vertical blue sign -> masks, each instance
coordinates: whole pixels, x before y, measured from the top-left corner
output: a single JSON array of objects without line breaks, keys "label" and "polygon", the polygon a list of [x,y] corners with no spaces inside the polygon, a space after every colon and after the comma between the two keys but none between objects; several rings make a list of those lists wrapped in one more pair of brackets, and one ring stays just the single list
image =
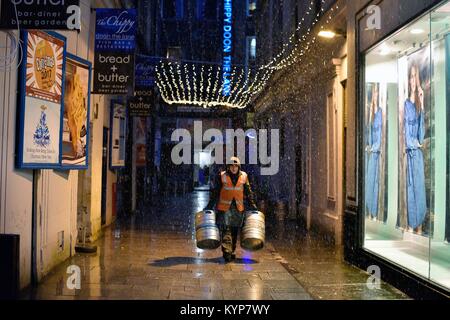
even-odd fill
[{"label": "vertical blue sign", "polygon": [[137,19],[137,11],[134,9],[96,9],[95,55],[94,82],[93,93],[97,94],[126,95],[134,95],[134,90],[135,53],[136,43]]},{"label": "vertical blue sign", "polygon": [[231,81],[232,59],[232,23],[233,17],[232,4],[232,0],[224,0],[224,12],[223,35],[223,54],[222,77],[223,85],[222,96],[230,96],[231,90]]},{"label": "vertical blue sign", "polygon": [[142,55],[137,54],[136,58],[135,73],[135,91],[145,91],[152,90],[155,84],[155,67],[160,62],[160,58]]},{"label": "vertical blue sign", "polygon": [[137,13],[136,9],[96,9],[96,22],[95,45],[95,52],[109,52],[114,51],[125,52],[134,52],[135,48],[137,25]]}]

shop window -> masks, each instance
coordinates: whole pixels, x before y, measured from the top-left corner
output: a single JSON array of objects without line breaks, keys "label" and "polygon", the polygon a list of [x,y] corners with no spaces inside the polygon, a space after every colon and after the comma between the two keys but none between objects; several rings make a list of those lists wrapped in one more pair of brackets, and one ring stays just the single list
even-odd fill
[{"label": "shop window", "polygon": [[256,58],[256,37],[252,36],[253,37],[247,37],[246,46],[246,52],[247,66],[251,63],[255,62]]},{"label": "shop window", "polygon": [[250,60],[255,60],[256,58],[256,37],[252,37],[250,38],[249,47],[249,54]]},{"label": "shop window", "polygon": [[247,0],[247,16],[253,16],[256,10],[257,6],[256,0]]},{"label": "shop window", "polygon": [[364,248],[445,288],[450,288],[450,207],[448,203],[450,195],[450,150],[449,146],[450,126],[450,2],[439,7],[407,26],[366,53],[365,59],[364,110],[364,176],[363,197],[365,220],[365,237]]}]

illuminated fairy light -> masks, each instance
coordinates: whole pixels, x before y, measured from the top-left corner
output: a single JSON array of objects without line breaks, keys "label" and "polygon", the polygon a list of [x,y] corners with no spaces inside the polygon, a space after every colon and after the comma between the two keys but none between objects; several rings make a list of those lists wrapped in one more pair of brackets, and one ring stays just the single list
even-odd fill
[{"label": "illuminated fairy light", "polygon": [[[223,86],[221,74],[222,68],[220,65],[191,64],[186,63],[162,62],[156,67],[157,79],[157,85],[160,90],[162,99],[169,105],[179,104],[188,105],[196,105],[205,108],[209,107],[222,106],[230,108],[244,108],[248,105],[241,103],[249,100],[248,97],[242,97],[243,94],[250,96],[254,93],[252,90],[244,90],[260,87],[260,85],[254,82],[262,80],[259,76],[252,79],[251,72],[247,72],[243,67],[234,66],[231,71],[230,76],[232,89],[229,96],[222,96]],[[251,84],[247,89],[247,83]]]},{"label": "illuminated fairy light", "polygon": [[228,96],[227,102],[231,103],[232,102],[236,99],[234,98],[232,99],[233,96],[236,97],[236,94],[240,87],[243,77],[243,76],[246,72],[245,73],[245,69],[242,69],[239,75],[237,82],[232,88],[231,94],[229,98]]},{"label": "illuminated fairy light", "polygon": [[208,82],[206,91],[207,93],[207,100],[210,101],[211,97],[211,88],[212,84],[211,79],[212,66],[209,66],[208,71],[207,82]]},{"label": "illuminated fairy light", "polygon": [[227,103],[229,103],[232,97],[233,88],[237,85],[236,84],[234,80],[236,75],[236,67],[234,67],[231,74],[231,80],[229,84],[228,94],[227,95],[223,95],[223,99],[226,100]]},{"label": "illuminated fairy light", "polygon": [[255,97],[263,90],[266,84],[272,75],[272,72],[270,71],[266,71],[264,75],[262,77],[261,81],[257,84],[256,88],[253,89],[250,95],[247,99],[243,104],[249,104],[252,100]]},{"label": "illuminated fairy light", "polygon": [[[155,69],[157,77],[157,83],[159,83],[163,86],[160,87],[161,94],[165,97],[168,97],[167,88],[166,81],[162,81],[162,76],[160,72],[159,74],[158,64]],[[163,61],[160,61],[160,65],[162,62]]]},{"label": "illuminated fairy light", "polygon": [[[293,32],[289,38],[287,43],[283,44],[283,47],[280,53],[275,57],[267,64],[261,67],[262,68],[268,68],[272,66],[273,65],[278,65],[277,61],[284,56],[284,55],[287,49],[293,45],[296,46],[295,41],[296,36],[300,31],[301,30],[306,19],[306,17],[310,15],[313,9],[314,3],[314,1],[311,1],[308,8],[302,18],[298,24],[295,31]],[[321,12],[325,11],[324,10],[324,5],[326,1],[322,0],[322,7]]]},{"label": "illuminated fairy light", "polygon": [[[270,68],[276,70],[280,70],[291,65],[292,63],[292,59],[298,55],[298,49],[301,43],[310,36],[312,29],[320,20],[321,15],[325,12],[324,5],[326,2],[326,0],[322,0],[322,7],[320,11],[316,15],[311,25],[301,37],[300,41],[298,43],[294,43],[296,34],[302,29],[303,24],[305,21],[305,17],[311,14],[313,3],[315,2],[311,1],[308,9],[305,14],[305,15],[301,20],[296,30],[290,37],[288,43],[284,44],[282,51],[269,63],[260,68]],[[285,58],[284,56],[289,47],[293,47],[290,53]]]},{"label": "illuminated fairy light", "polygon": [[[164,68],[164,64],[162,64],[163,70],[163,74],[165,78],[165,82],[166,84],[167,82],[171,95],[171,99],[174,100],[175,100],[174,91],[175,93],[175,87],[172,86],[171,81],[169,81],[169,78],[166,73]],[[167,99],[169,100],[169,98],[167,95]],[[158,83],[158,88],[159,86],[159,81]],[[163,84],[164,82],[164,81],[162,82]],[[157,74],[159,74],[158,72]]]},{"label": "illuminated fairy light", "polygon": [[[214,97],[218,89],[219,79],[220,74],[221,70],[220,66],[218,69],[217,67],[217,71],[215,79],[214,88],[212,94]],[[219,93],[216,98],[215,96],[216,101],[218,101],[219,97]]]},{"label": "illuminated fairy light", "polygon": [[[192,100],[191,91],[190,81],[190,77],[187,76],[185,77],[186,81],[187,90],[188,100]],[[189,75],[186,63],[184,66],[184,71],[185,75]]]},{"label": "illuminated fairy light", "polygon": [[[203,63],[201,67],[200,78],[200,99],[202,100],[206,100],[207,102],[207,98],[205,97],[204,99],[204,86],[203,88],[204,80],[204,67]],[[206,106],[207,105],[203,106],[206,107]],[[195,77],[194,79],[196,79]]]},{"label": "illuminated fairy light", "polygon": [[[169,62],[168,65],[169,72],[171,84],[173,85],[174,91],[176,95],[176,99],[178,100],[182,100],[181,99],[178,87],[175,83],[175,78],[173,70],[173,67],[171,62]],[[165,73],[165,70],[164,71]]]},{"label": "illuminated fairy light", "polygon": [[[255,95],[259,94],[272,74],[272,70],[258,70],[254,77],[251,70],[247,71],[245,68],[233,67],[232,72],[231,83],[233,88],[230,92],[230,96],[222,96],[223,84],[221,84],[221,66],[215,66],[216,75],[213,86],[212,76],[214,70],[213,66],[206,67],[202,64],[197,75],[198,66],[168,62],[170,63],[162,63],[156,68],[157,78],[157,84],[161,92],[162,99],[169,105],[180,104],[196,105],[204,108],[218,106],[222,106],[241,109],[245,108]],[[192,94],[192,88],[194,88],[194,94]],[[192,69],[192,73],[188,72]]]},{"label": "illuminated fairy light", "polygon": [[[306,54],[311,48],[316,41],[316,36],[313,36],[310,41],[306,41],[309,37],[314,27],[320,20],[318,16],[314,21],[312,25],[293,50],[287,57],[282,60],[276,65],[272,67],[268,67],[267,70],[271,70],[273,71],[280,70],[287,67],[293,65],[291,64],[302,62],[302,61]],[[259,84],[257,88],[250,88],[255,91],[251,96],[245,95],[248,100],[238,102],[241,105],[247,105],[251,103],[259,94],[265,86],[273,73],[266,73],[263,77]],[[334,11],[338,10],[340,6],[336,5],[330,9],[326,21],[322,24],[321,29],[323,29],[333,20],[334,16]]]},{"label": "illuminated fairy light", "polygon": [[181,71],[179,63],[176,63],[177,71],[177,76],[179,85],[182,90],[180,90],[182,93],[182,99],[186,101],[187,100],[187,96],[185,95],[184,84],[183,84]]},{"label": "illuminated fairy light", "polygon": [[[309,28],[296,40],[296,35],[304,26],[306,16],[311,14],[313,2],[311,0],[308,10],[297,26],[296,31],[290,37],[288,43],[283,44],[282,50],[272,61],[256,70],[256,74],[241,68],[233,67],[230,77],[231,90],[227,96],[223,96],[224,86],[221,74],[223,68],[219,65],[210,65],[206,67],[203,63],[198,69],[196,64],[191,64],[192,74],[189,70],[188,64],[183,64],[184,73],[180,71],[180,64],[176,63],[176,73],[172,62],[162,63],[156,68],[157,78],[157,83],[164,101],[170,105],[182,104],[187,105],[195,105],[205,108],[219,106],[242,109],[247,107],[266,86],[274,72],[285,68],[301,61],[316,42],[316,37],[311,35],[316,25],[322,18],[324,10],[323,5],[320,12],[316,14]],[[328,24],[332,21],[334,11],[339,8],[337,5],[330,9],[330,13],[321,28]],[[195,91],[192,96],[192,86]],[[285,54],[290,49],[289,54]],[[323,4],[327,1],[322,0]]]},{"label": "illuminated fairy light", "polygon": [[[232,99],[231,103],[236,104],[237,102],[238,97],[241,96],[241,95],[243,91],[247,86],[248,84],[248,80],[251,76],[251,70],[250,68],[248,74],[245,75],[245,80],[243,85],[242,86],[238,86],[234,89],[238,91],[237,92],[233,92],[234,96],[233,101]],[[244,75],[244,73],[241,73],[241,75]]]},{"label": "illuminated fairy light", "polygon": [[193,78],[194,94],[194,100],[198,100],[198,94],[197,83],[196,78],[197,80],[197,75],[196,71],[195,64],[192,64]]},{"label": "illuminated fairy light", "polygon": [[[304,56],[309,49],[311,45],[316,41],[316,37],[314,35],[313,39],[305,44],[304,43],[311,35],[311,33],[316,24],[321,21],[321,15],[324,11],[324,8],[322,6],[321,12],[317,13],[315,18],[311,25],[306,31],[300,40],[294,47],[290,54],[286,57],[282,59],[276,64],[273,66],[266,65],[261,68],[267,68],[275,70],[280,70],[290,66],[295,63],[300,61],[299,57]],[[334,11],[338,11],[336,10],[340,7],[336,4],[334,7],[330,8],[329,13],[330,13],[321,28],[322,29],[332,21]],[[324,3],[324,0],[321,1]]]}]

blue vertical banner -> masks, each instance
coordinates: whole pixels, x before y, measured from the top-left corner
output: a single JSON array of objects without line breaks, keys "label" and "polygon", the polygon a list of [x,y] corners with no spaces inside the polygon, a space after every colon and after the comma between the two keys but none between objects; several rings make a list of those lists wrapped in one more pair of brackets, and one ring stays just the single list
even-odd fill
[{"label": "blue vertical banner", "polygon": [[223,51],[222,74],[222,95],[228,97],[230,96],[231,92],[231,83],[232,63],[233,41],[233,17],[232,0],[224,0],[224,8],[223,31]]},{"label": "blue vertical banner", "polygon": [[155,109],[154,97],[154,93],[153,89],[155,85],[155,69],[160,60],[160,58],[142,55],[136,55],[135,76],[135,92],[134,96],[128,98],[128,115],[132,117],[149,117]]},{"label": "blue vertical banner", "polygon": [[97,94],[124,95],[134,95],[134,90],[135,51],[136,45],[137,17],[137,13],[135,9],[96,9],[95,55],[94,84],[93,92]]},{"label": "blue vertical banner", "polygon": [[137,96],[141,95],[145,95],[145,93],[152,90],[155,85],[155,69],[160,60],[160,58],[150,56],[140,55],[136,55],[135,76],[135,93]]}]

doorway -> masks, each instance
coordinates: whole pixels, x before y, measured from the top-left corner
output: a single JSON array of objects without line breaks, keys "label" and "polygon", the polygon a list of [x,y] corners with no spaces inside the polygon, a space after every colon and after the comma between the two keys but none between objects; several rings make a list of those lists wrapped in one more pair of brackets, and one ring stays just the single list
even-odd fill
[{"label": "doorway", "polygon": [[205,151],[201,150],[198,151],[196,150],[194,155],[195,159],[198,159],[198,165],[195,166],[194,173],[194,180],[196,189],[209,190],[210,181],[211,163],[211,151]]}]

